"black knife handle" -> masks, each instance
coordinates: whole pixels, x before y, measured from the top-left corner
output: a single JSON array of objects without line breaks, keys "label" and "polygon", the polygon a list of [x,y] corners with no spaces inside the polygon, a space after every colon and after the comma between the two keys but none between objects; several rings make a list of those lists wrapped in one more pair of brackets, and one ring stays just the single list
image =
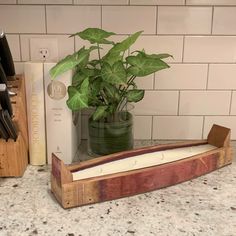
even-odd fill
[{"label": "black knife handle", "polygon": [[11,106],[11,104],[9,95],[6,84],[0,84],[0,103],[3,110],[8,110],[10,116],[14,115],[13,114],[12,104]]},{"label": "black knife handle", "polygon": [[18,135],[16,127],[11,118],[7,110],[1,110],[0,113],[0,119],[6,130],[9,135],[9,138],[11,138],[15,140],[16,141]]},{"label": "black knife handle", "polygon": [[1,61],[0,63],[0,83],[2,83],[7,84],[7,80],[5,72],[2,66]]},{"label": "black knife handle", "polygon": [[13,76],[15,75],[15,71],[14,64],[12,56],[7,39],[4,32],[1,29],[0,32],[0,56],[2,65],[5,72],[6,76]]},{"label": "black knife handle", "polygon": [[9,135],[7,131],[5,130],[4,126],[1,121],[0,119],[0,138],[2,138],[6,140],[7,141],[9,137]]}]

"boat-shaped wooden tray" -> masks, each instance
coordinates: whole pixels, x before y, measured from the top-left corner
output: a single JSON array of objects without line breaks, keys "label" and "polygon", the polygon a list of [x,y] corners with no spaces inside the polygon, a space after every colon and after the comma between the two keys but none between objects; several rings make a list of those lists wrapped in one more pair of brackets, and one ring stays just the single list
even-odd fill
[{"label": "boat-shaped wooden tray", "polygon": [[[207,140],[182,142],[146,147],[113,154],[87,161],[66,165],[52,153],[51,189],[56,198],[63,207],[67,208],[85,205],[125,197],[150,191],[173,185],[198,177],[232,163],[232,151],[230,145],[230,129],[214,124],[208,135]],[[187,156],[181,156],[183,152]]]}]

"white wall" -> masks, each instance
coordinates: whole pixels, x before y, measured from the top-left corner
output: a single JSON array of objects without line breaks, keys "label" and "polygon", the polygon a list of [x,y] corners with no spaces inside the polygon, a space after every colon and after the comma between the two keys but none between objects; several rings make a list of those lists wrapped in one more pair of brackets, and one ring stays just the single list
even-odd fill
[{"label": "white wall", "polygon": [[[174,56],[174,60],[168,60],[172,68],[146,78],[138,79],[138,83],[141,87],[146,89],[146,95],[143,101],[136,105],[135,111],[135,137],[139,139],[200,139],[206,135],[213,122],[232,128],[232,138],[236,139],[236,13],[236,0],[73,0],[0,0],[0,27],[6,30],[18,73],[22,72],[22,62],[29,60],[29,37],[53,37],[58,39],[60,58],[82,46],[82,41],[78,39],[68,38],[69,34],[82,30],[87,27],[98,27],[119,33],[116,39],[120,39],[129,34],[144,29],[143,35],[132,48],[133,50],[143,48],[148,52],[158,53],[167,52]],[[83,137],[87,138],[86,130],[83,130]],[[87,115],[84,114],[83,120],[86,124]]]}]

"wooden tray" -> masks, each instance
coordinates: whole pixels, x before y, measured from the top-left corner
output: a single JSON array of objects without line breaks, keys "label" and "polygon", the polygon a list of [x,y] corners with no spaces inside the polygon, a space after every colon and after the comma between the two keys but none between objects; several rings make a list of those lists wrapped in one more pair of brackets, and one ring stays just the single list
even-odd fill
[{"label": "wooden tray", "polygon": [[[207,140],[183,142],[178,143],[152,146],[118,153],[75,164],[66,165],[52,153],[52,157],[51,190],[60,204],[65,208],[67,208],[116,199],[146,192],[169,186],[189,180],[213,171],[231,163],[232,161],[232,151],[230,145],[230,129],[214,124],[209,134]],[[201,154],[191,156],[187,158],[153,166],[134,170],[94,177],[73,181],[73,173],[103,164],[136,156],[136,158],[143,154],[186,147],[194,147],[205,144],[209,144],[215,146],[213,150],[205,152]]]}]

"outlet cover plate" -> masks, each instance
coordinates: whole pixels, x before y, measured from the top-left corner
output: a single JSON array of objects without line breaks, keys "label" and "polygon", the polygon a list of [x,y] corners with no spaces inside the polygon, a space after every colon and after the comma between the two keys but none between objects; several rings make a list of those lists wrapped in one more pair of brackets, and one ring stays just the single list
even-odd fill
[{"label": "outlet cover plate", "polygon": [[[58,60],[58,42],[57,38],[30,38],[30,60],[33,61],[40,61],[57,62]],[[42,49],[47,49],[49,53],[49,55],[46,59],[46,60],[43,59],[41,53],[40,55],[40,50]]]}]

